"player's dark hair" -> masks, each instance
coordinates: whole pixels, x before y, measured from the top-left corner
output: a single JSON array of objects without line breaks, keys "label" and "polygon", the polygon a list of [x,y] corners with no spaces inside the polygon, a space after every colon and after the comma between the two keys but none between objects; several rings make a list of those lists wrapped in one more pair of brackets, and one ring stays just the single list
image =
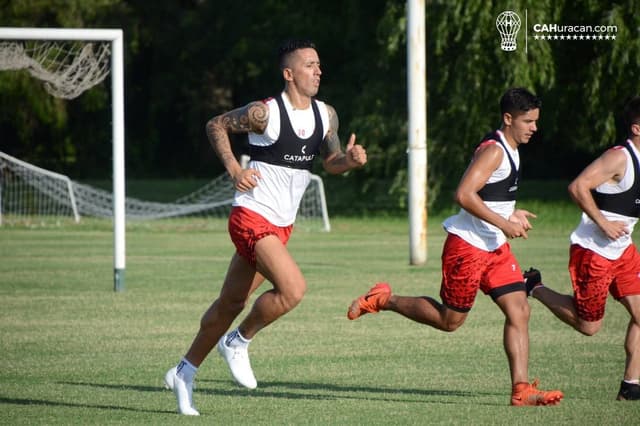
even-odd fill
[{"label": "player's dark hair", "polygon": [[316,49],[315,44],[311,40],[305,39],[287,39],[281,43],[278,49],[278,63],[281,71],[282,70],[287,67],[290,54],[299,49],[309,48]]},{"label": "player's dark hair", "polygon": [[506,91],[500,100],[501,114],[508,113],[515,115],[521,114],[533,109],[537,109],[541,107],[542,103],[541,99],[526,89],[522,88],[511,88]]},{"label": "player's dark hair", "polygon": [[630,129],[632,124],[640,124],[640,96],[634,96],[627,101],[623,110],[622,118],[625,126],[625,130],[629,135],[631,131]]}]

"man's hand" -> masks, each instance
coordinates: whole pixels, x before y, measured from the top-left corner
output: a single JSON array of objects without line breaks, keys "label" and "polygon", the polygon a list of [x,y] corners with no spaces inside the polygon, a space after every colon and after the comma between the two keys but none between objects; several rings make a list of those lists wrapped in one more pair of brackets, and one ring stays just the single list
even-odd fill
[{"label": "man's hand", "polygon": [[504,226],[500,228],[508,239],[518,238],[520,237],[525,239],[529,238],[524,226],[518,221],[514,221],[510,219],[511,220],[506,221]]},{"label": "man's hand", "polygon": [[536,218],[536,215],[526,210],[520,209],[516,209],[509,218],[509,221],[519,223],[523,226],[524,230],[527,231],[533,228],[531,224],[527,218]]},{"label": "man's hand", "polygon": [[612,221],[604,220],[599,226],[603,232],[608,238],[612,240],[616,240],[621,237],[627,235],[629,232],[627,228],[625,223],[621,221]]},{"label": "man's hand", "polygon": [[355,145],[356,138],[355,134],[352,133],[346,146],[346,157],[347,163],[350,168],[354,168],[361,167],[365,165],[367,161],[367,156],[366,151],[362,145]]},{"label": "man's hand", "polygon": [[240,170],[236,175],[232,176],[233,182],[236,189],[241,192],[246,192],[252,189],[258,185],[259,178],[261,180],[261,175],[259,171],[254,169],[249,168]]}]

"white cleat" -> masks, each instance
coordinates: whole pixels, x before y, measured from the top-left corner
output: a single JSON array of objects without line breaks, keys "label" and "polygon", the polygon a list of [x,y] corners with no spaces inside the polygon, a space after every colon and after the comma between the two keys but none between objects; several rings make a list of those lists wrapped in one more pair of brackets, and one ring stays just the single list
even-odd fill
[{"label": "white cleat", "polygon": [[174,386],[174,377],[177,373],[177,369],[178,368],[174,367],[167,371],[164,378],[165,388],[166,389],[173,390]]},{"label": "white cleat", "polygon": [[229,366],[232,375],[235,381],[240,385],[249,389],[255,389],[258,385],[251,367],[247,349],[242,347],[230,347],[225,344],[227,335],[222,336],[217,345],[217,349],[219,353]]},{"label": "white cleat", "polygon": [[[172,390],[173,390],[174,385],[173,384],[173,377],[177,372],[177,367],[172,367],[165,375],[164,381],[165,385],[165,389]],[[196,384],[195,379],[192,384],[192,389],[195,390],[196,388]]]},{"label": "white cleat", "polygon": [[199,412],[194,408],[192,396],[193,383],[187,383],[181,378],[177,376],[176,367],[172,367],[165,375],[164,382],[165,380],[165,387],[172,390],[177,400],[177,410],[179,414],[194,416],[199,416]]}]

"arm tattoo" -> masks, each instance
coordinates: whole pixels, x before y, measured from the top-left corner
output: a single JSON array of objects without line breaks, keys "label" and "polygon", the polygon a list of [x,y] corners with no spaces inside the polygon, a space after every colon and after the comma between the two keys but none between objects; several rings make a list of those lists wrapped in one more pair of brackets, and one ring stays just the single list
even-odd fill
[{"label": "arm tattoo", "polygon": [[229,166],[235,158],[231,148],[230,140],[227,132],[220,122],[219,117],[216,117],[208,122],[206,126],[206,132],[210,143],[214,151],[229,172]]},{"label": "arm tattoo", "polygon": [[341,148],[340,141],[338,134],[339,120],[336,112],[334,108],[327,104],[327,109],[329,117],[329,129],[325,137],[325,144],[321,144],[321,154],[323,158],[327,158],[330,155],[341,152]]},{"label": "arm tattoo", "polygon": [[262,134],[266,128],[268,121],[268,108],[263,102],[253,102],[243,107],[236,109],[215,117],[208,121],[206,127],[206,133],[209,141],[217,155],[225,167],[229,171],[237,162],[231,148],[230,133],[245,133],[252,132]]},{"label": "arm tattoo", "polygon": [[247,114],[251,129],[254,132],[260,134],[264,133],[268,123],[269,113],[268,107],[265,103],[261,102],[253,102],[247,106]]},{"label": "arm tattoo", "polygon": [[268,108],[263,102],[253,102],[244,107],[234,110],[220,116],[222,126],[229,132],[234,133],[246,133],[250,132],[259,133],[263,133],[268,122]]}]

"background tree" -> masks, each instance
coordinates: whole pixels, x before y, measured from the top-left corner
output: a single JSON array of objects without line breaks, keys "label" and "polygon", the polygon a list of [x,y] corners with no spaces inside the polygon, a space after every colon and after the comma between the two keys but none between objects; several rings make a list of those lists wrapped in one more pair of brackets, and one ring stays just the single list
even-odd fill
[{"label": "background tree", "polygon": [[[0,0],[0,22],[5,26],[124,28],[125,39],[126,165],[128,178],[210,178],[224,171],[207,143],[203,126],[210,117],[253,100],[275,95],[283,88],[275,62],[275,48],[286,37],[309,37],[317,43],[323,67],[323,83],[318,97],[335,106],[340,116],[340,135],[344,141],[353,130],[368,149],[370,163],[352,179],[325,176],[332,198],[345,200],[340,213],[378,209],[402,211],[405,207],[407,180],[406,14],[404,1],[368,0],[301,2],[290,0],[264,0],[257,2],[182,0],[158,0],[152,3],[140,0]],[[526,86],[544,98],[540,129],[532,144],[525,148],[523,170],[526,178],[571,178],[601,149],[622,137],[614,117],[625,97],[638,92],[640,0],[598,1],[542,0],[532,3],[526,1],[426,0],[428,107],[429,200],[432,206],[450,205],[451,186],[457,181],[481,136],[499,126],[498,98],[510,86]],[[1,72],[0,77],[0,149],[34,163],[71,175],[74,179],[110,178],[110,88],[105,83],[68,102],[47,95],[40,84],[22,72]],[[523,18],[526,9],[529,27],[536,23],[575,25],[616,25],[616,41],[576,41],[534,40],[523,19],[516,52],[502,52],[494,20],[503,10],[514,10]],[[529,32],[527,50],[523,49],[525,30]]]}]

